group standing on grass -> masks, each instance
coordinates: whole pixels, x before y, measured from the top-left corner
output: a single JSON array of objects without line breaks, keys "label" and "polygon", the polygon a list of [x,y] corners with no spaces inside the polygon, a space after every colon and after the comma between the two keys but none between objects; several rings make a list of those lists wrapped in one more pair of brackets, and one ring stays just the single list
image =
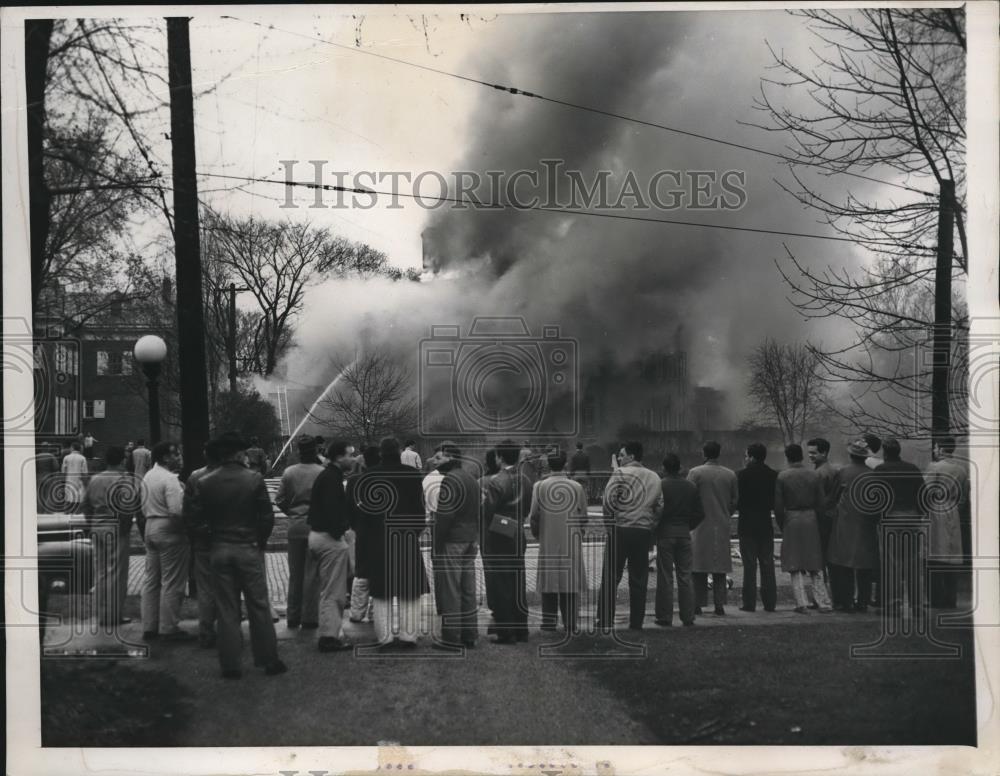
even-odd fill
[{"label": "group standing on grass", "polygon": [[[377,649],[413,648],[421,632],[421,597],[430,591],[420,537],[429,526],[435,608],[441,620],[431,646],[445,650],[475,647],[479,638],[475,563],[482,558],[494,644],[515,645],[529,639],[525,562],[526,526],[538,541],[537,589],[542,603],[541,630],[578,634],[581,597],[589,589],[581,546],[589,515],[580,472],[590,468],[580,445],[572,459],[553,446],[542,457],[508,440],[488,452],[485,468],[466,459],[453,441],[438,446],[421,471],[415,445],[388,438],[358,455],[345,440],[332,440],[321,454],[317,438],[298,439],[299,462],[284,470],[275,500],[287,519],[288,582],[287,629],[316,629],[321,653],[352,649],[342,630],[345,611],[353,622],[372,619]],[[765,611],[775,611],[774,524],[781,530],[780,568],[790,574],[796,612],[862,611],[873,604],[872,585],[882,568],[881,603],[895,612],[905,599],[915,615],[928,606],[955,607],[955,566],[963,561],[961,525],[969,494],[968,476],[951,458],[956,442],[944,437],[933,445],[934,462],[925,474],[903,460],[897,440],[856,439],[846,447],[850,462],[839,469],[829,462],[830,443],[818,437],[807,442],[808,466],[798,443],[785,447],[786,466],[778,472],[767,465],[764,445],[750,444],[739,473],[719,464],[720,444],[705,442],[702,463],[683,476],[678,455],[666,454],[662,477],[644,465],[642,443],[626,442],[618,451],[602,497],[606,539],[595,623],[598,632],[614,631],[617,588],[628,567],[628,629],[641,630],[645,619],[650,547],[657,548],[655,624],[672,626],[675,583],[681,624],[691,627],[707,605],[710,580],[715,616],[726,615],[732,514],[738,514],[737,532],[744,569],[741,611],[755,611],[758,595]],[[241,677],[242,611],[245,607],[254,662],[270,676],[288,670],[279,658],[263,553],[274,526],[274,511],[261,473],[251,462],[255,446],[234,433],[222,434],[205,445],[206,466],[179,481],[180,449],[170,441],[155,445],[146,461],[142,443],[131,451],[131,469],[124,448],[110,447],[105,456],[106,470],[91,477],[82,500],[98,555],[97,610],[100,623],[111,627],[127,621],[121,613],[132,518],[144,517],[145,577],[142,593],[143,638],[168,642],[197,639],[203,648],[217,648],[224,678]],[[178,624],[190,568],[196,582],[200,632],[189,635]],[[929,554],[905,558],[903,548],[922,544],[880,540],[879,523],[885,529],[929,533]],[[927,600],[927,568],[934,570]]]}]

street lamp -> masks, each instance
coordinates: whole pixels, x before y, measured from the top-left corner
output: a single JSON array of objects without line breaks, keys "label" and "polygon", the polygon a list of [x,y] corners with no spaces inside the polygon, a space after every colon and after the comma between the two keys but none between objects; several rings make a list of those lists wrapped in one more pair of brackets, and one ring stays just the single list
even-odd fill
[{"label": "street lamp", "polygon": [[160,418],[158,384],[161,364],[167,355],[167,346],[163,339],[155,335],[147,335],[140,338],[134,346],[134,357],[141,366],[147,379],[149,414],[149,423],[151,444],[155,446],[160,440]]}]

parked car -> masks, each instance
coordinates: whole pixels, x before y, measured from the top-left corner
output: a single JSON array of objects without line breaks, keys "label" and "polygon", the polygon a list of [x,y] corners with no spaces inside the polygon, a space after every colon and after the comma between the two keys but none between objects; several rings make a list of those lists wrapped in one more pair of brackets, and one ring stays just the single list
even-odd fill
[{"label": "parked car", "polygon": [[84,518],[79,515],[51,514],[37,516],[40,631],[44,635],[45,629],[44,613],[48,610],[49,595],[54,589],[69,595],[87,595],[94,585],[95,565],[93,546],[87,535]]}]

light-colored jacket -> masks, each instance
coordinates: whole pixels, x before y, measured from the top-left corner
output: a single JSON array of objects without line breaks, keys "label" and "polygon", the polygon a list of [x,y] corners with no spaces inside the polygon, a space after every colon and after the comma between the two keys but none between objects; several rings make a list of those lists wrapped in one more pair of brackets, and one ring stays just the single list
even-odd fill
[{"label": "light-colored jacket", "polygon": [[952,564],[961,564],[963,557],[961,530],[961,512],[969,500],[969,478],[963,466],[950,458],[930,463],[924,478],[926,487],[928,511],[930,526],[929,558],[937,562]]},{"label": "light-colored jacket", "polygon": [[615,526],[626,528],[641,528],[649,530],[655,529],[662,513],[663,499],[660,477],[640,463],[632,462],[619,467],[612,473],[605,488],[603,502],[605,516],[613,517]]}]

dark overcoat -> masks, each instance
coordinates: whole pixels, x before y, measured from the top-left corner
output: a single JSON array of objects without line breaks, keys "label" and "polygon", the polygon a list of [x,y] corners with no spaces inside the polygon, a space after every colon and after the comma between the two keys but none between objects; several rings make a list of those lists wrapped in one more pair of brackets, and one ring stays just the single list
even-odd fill
[{"label": "dark overcoat", "polygon": [[369,581],[371,596],[381,599],[397,596],[403,600],[413,600],[430,592],[420,545],[420,537],[426,526],[422,494],[422,473],[395,460],[372,467],[350,481],[350,495],[355,516],[356,554],[358,568],[364,571]]}]

